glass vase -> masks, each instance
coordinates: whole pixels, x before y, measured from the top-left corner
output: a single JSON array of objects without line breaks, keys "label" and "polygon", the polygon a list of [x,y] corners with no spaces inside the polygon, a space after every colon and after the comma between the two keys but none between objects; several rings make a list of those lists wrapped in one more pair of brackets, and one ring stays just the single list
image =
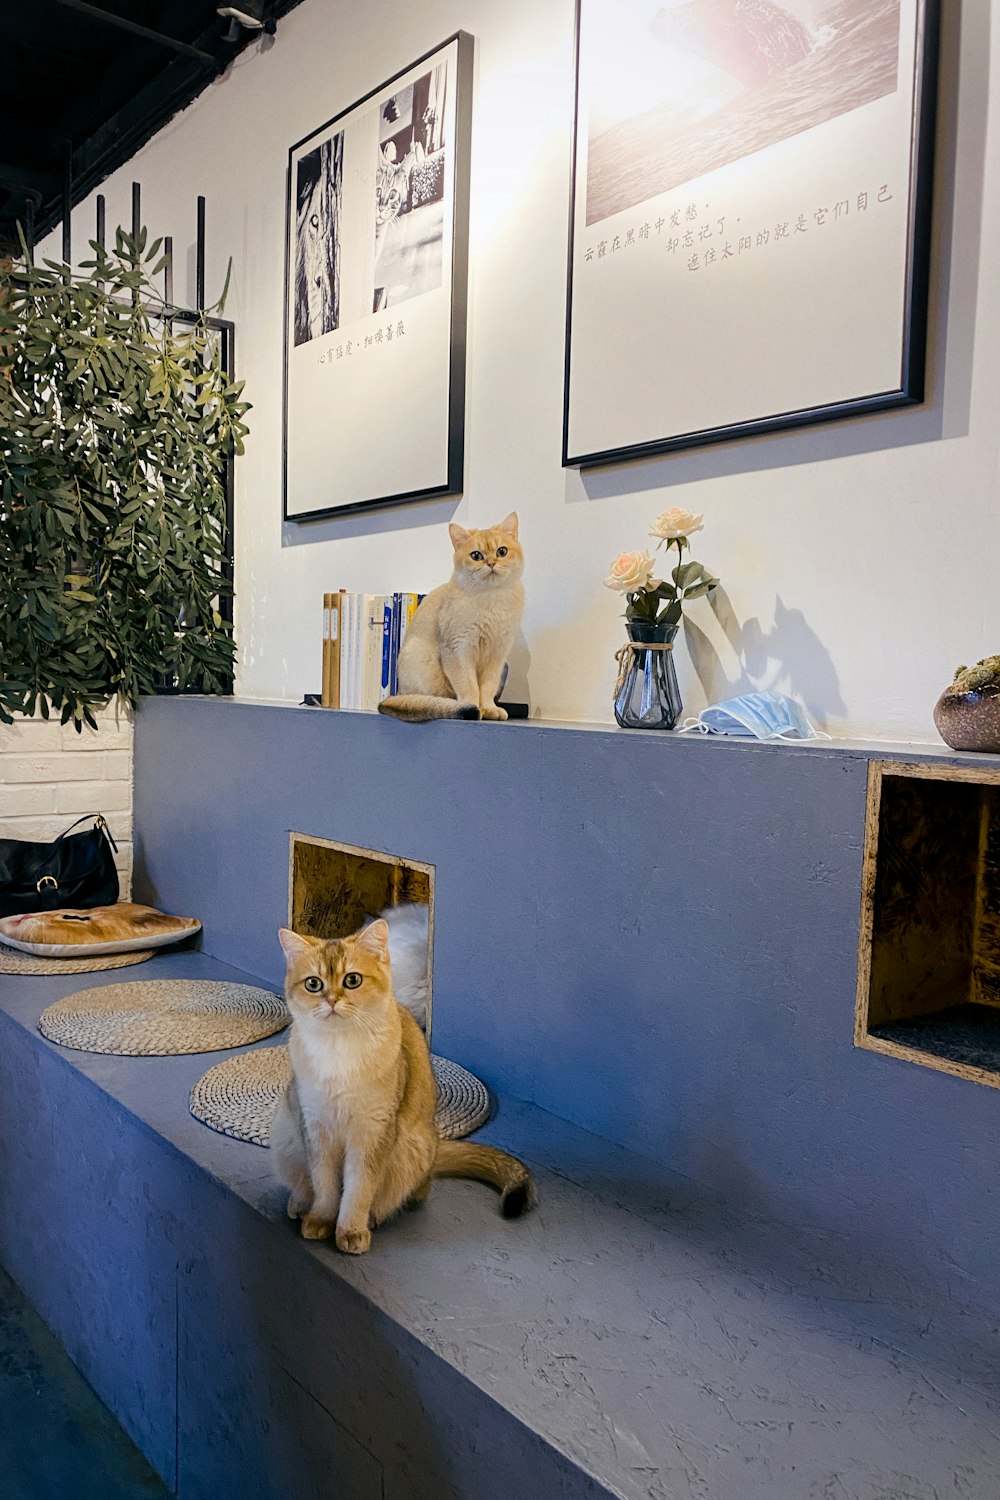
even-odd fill
[{"label": "glass vase", "polygon": [[620,727],[673,730],[681,714],[682,703],[673,660],[673,641],[679,628],[678,624],[653,624],[643,621],[627,621],[630,646],[624,647],[621,665],[625,675],[615,694],[615,717]]}]

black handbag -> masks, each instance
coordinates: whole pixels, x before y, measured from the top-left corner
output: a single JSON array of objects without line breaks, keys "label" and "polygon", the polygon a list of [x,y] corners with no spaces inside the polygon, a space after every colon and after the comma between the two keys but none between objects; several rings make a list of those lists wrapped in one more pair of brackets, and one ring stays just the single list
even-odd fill
[{"label": "black handbag", "polygon": [[73,908],[85,908],[115,904],[119,896],[119,881],[112,851],[118,852],[103,816],[98,814],[91,829],[75,833],[71,832],[84,818],[76,820],[65,833],[49,844],[13,839],[0,839],[0,917]]}]

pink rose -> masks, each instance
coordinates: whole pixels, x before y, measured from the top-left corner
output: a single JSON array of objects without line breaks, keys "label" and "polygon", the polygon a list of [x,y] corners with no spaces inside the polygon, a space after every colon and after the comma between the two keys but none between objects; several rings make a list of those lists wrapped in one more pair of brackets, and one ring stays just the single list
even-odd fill
[{"label": "pink rose", "polygon": [[651,577],[652,559],[644,548],[640,551],[622,553],[610,563],[608,577],[603,581],[606,587],[622,593],[639,591],[653,586]]}]

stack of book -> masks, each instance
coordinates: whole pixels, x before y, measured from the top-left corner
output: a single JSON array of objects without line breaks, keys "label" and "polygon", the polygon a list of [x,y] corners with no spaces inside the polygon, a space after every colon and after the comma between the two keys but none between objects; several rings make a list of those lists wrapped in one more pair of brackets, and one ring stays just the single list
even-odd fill
[{"label": "stack of book", "polygon": [[323,610],[322,701],[324,707],[374,711],[382,699],[397,691],[397,661],[410,622],[423,594],[398,592],[390,595],[354,594],[342,591],[324,595]]}]

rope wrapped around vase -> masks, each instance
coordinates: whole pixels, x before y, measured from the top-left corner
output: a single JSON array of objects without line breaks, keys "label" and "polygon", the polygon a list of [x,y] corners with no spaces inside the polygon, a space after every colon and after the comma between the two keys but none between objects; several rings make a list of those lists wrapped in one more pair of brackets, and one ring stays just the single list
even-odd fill
[{"label": "rope wrapped around vase", "polygon": [[673,642],[657,643],[646,643],[627,641],[616,653],[615,658],[617,665],[617,676],[612,698],[616,700],[625,683],[628,672],[628,660],[630,652],[661,651],[669,652],[673,650]]}]

